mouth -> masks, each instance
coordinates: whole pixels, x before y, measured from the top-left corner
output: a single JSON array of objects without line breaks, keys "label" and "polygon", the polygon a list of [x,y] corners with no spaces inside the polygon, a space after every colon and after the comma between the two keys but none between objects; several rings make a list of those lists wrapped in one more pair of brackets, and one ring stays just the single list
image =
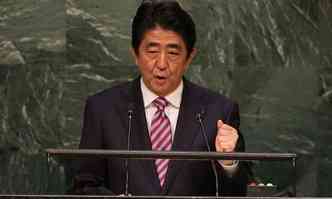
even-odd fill
[{"label": "mouth", "polygon": [[155,82],[156,84],[160,86],[164,85],[164,83],[165,85],[167,81],[167,77],[165,76],[160,75],[156,75],[154,76]]},{"label": "mouth", "polygon": [[158,80],[163,80],[168,79],[164,76],[157,75],[154,77]]}]

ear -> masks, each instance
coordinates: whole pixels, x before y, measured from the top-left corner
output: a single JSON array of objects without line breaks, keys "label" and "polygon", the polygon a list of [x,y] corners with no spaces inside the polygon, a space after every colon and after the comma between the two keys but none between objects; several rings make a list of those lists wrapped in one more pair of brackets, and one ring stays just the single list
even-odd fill
[{"label": "ear", "polygon": [[187,59],[186,64],[186,68],[188,68],[188,67],[191,63],[195,56],[196,56],[197,50],[196,48],[193,48],[192,52],[190,54]]},{"label": "ear", "polygon": [[190,63],[196,55],[197,53],[197,49],[195,48],[194,47],[191,53],[189,59],[190,57]]},{"label": "ear", "polygon": [[131,47],[129,50],[133,57],[135,61],[135,64],[138,65],[138,56],[133,48]]}]

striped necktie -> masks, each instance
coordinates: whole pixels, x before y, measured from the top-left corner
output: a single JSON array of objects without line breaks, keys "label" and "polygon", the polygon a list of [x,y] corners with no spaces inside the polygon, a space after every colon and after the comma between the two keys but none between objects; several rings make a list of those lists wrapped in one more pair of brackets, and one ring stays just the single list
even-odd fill
[{"label": "striped necktie", "polygon": [[[153,101],[153,104],[157,109],[152,119],[151,124],[150,137],[152,145],[152,150],[161,151],[167,151],[171,150],[172,142],[171,126],[170,121],[166,114],[165,113],[165,108],[168,104],[167,100],[163,97],[159,97]],[[160,182],[161,187],[163,187],[168,167],[169,159],[156,159],[155,162],[157,172]]]}]

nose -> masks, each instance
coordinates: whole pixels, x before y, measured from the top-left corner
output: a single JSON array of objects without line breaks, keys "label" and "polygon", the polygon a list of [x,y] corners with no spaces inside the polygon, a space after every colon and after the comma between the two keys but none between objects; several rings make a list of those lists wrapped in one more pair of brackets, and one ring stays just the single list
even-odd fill
[{"label": "nose", "polygon": [[158,69],[163,70],[167,68],[168,61],[167,58],[167,54],[165,52],[161,52],[157,60],[157,65]]}]

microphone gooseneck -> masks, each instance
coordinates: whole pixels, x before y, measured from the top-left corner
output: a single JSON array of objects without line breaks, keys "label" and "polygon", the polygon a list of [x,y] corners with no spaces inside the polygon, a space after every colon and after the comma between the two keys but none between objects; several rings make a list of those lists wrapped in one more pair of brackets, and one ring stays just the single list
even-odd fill
[{"label": "microphone gooseneck", "polygon": [[[127,143],[127,150],[129,151],[131,148],[131,144],[130,140],[131,138],[132,124],[132,120],[134,111],[134,107],[133,103],[130,103],[128,107],[128,126]],[[129,194],[129,174],[128,159],[129,158],[125,159],[125,169],[126,173],[125,180],[125,196],[128,196]]]},{"label": "microphone gooseneck", "polygon": [[[203,121],[203,117],[205,112],[203,107],[199,113],[197,113],[196,118],[200,125],[200,128],[203,135],[206,146],[209,152],[211,152],[211,149],[208,140]],[[216,193],[216,197],[219,197],[219,181],[216,167],[215,162],[214,160],[210,160],[211,165],[215,178]]]}]

